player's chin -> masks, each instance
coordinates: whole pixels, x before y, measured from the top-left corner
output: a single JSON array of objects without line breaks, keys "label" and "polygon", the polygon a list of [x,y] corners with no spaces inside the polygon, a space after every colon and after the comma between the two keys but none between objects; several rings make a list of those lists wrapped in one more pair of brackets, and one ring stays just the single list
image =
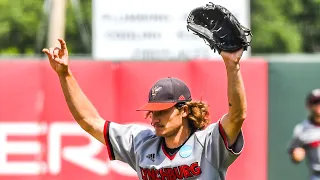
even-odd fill
[{"label": "player's chin", "polygon": [[156,136],[163,136],[165,134],[161,131],[155,131]]},{"label": "player's chin", "polygon": [[165,134],[164,128],[155,128],[155,132],[156,136],[164,136]]}]

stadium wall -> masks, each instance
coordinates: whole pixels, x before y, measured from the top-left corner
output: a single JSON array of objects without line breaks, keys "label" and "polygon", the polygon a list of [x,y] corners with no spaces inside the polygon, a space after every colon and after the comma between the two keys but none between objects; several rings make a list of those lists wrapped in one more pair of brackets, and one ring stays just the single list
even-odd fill
[{"label": "stadium wall", "polygon": [[269,91],[268,116],[268,154],[268,180],[296,180],[307,179],[308,175],[307,167],[304,161],[299,164],[292,164],[287,149],[293,133],[293,127],[308,116],[305,105],[305,98],[307,93],[314,88],[320,88],[320,58],[309,58],[309,56],[287,57],[278,56],[268,58],[268,81]]},{"label": "stadium wall", "polygon": [[[21,179],[28,180],[60,180],[71,179],[84,180],[90,178],[98,180],[106,179],[124,179],[128,180],[137,179],[134,171],[128,165],[115,161],[109,162],[106,148],[97,141],[87,135],[75,122],[69,112],[62,93],[57,76],[46,61],[9,61],[1,60],[0,66],[0,179],[13,180]],[[225,67],[222,61],[211,61],[201,60],[174,62],[109,62],[78,60],[71,60],[70,65],[72,70],[82,89],[95,106],[102,117],[108,120],[120,123],[137,123],[149,125],[149,121],[144,118],[144,114],[135,110],[147,101],[148,92],[153,83],[160,78],[171,76],[177,77],[183,80],[189,85],[195,100],[202,100],[209,103],[212,122],[216,122],[228,109],[227,92],[227,87]],[[268,85],[268,64],[262,59],[243,60],[242,71],[248,97],[248,116],[243,128],[245,139],[245,148],[243,153],[228,171],[228,179],[249,180],[266,180],[267,174],[267,145]]]}]

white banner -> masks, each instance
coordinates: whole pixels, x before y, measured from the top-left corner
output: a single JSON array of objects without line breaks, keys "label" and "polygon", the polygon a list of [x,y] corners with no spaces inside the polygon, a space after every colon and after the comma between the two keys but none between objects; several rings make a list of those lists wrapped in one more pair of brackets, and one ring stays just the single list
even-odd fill
[{"label": "white banner", "polygon": [[[205,42],[190,31],[187,31],[186,24],[187,17],[190,11],[196,7],[203,6],[209,2],[208,0],[186,0],[164,0],[160,1],[144,0],[124,0],[120,1],[110,0],[93,0],[93,47],[92,51],[94,59],[101,60],[152,60],[156,59],[169,60],[184,60],[196,58],[216,58],[221,56],[213,52]],[[224,6],[234,14],[242,25],[250,28],[250,13],[249,0],[217,0],[211,2]],[[243,54],[243,57],[248,57],[250,54],[250,49]]]}]

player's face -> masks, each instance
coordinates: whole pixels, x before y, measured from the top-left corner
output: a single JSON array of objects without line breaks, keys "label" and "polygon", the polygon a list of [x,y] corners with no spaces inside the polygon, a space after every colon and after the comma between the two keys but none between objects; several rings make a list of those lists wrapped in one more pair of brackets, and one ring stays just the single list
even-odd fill
[{"label": "player's face", "polygon": [[[309,108],[313,116],[320,117],[320,103],[316,103],[318,104],[310,105]],[[316,122],[319,123],[320,123],[320,122]]]},{"label": "player's face", "polygon": [[159,111],[155,111],[151,113],[151,117],[153,126],[154,126],[155,130],[157,136],[161,136],[166,137],[173,136],[180,130],[183,123],[183,116],[181,112],[175,107],[173,107],[166,110]]}]

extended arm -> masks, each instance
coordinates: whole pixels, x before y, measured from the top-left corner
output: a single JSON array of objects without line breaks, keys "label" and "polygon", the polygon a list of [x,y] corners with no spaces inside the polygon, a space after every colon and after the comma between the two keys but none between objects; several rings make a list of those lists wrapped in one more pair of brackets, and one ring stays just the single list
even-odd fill
[{"label": "extended arm", "polygon": [[103,133],[104,121],[99,115],[95,108],[83,92],[71,72],[64,75],[59,76],[60,83],[63,91],[64,96],[70,111],[77,122],[81,127],[83,129],[105,145],[104,135]]},{"label": "extended arm", "polygon": [[241,130],[242,125],[246,117],[247,107],[246,97],[244,85],[240,69],[240,59],[242,55],[243,50],[239,50],[239,51],[232,53],[221,52],[221,56],[223,57],[225,64],[227,75],[227,85],[228,83],[227,92],[229,104],[229,109],[227,114],[222,118],[221,123],[224,130],[227,136],[229,146],[233,145],[237,138]]},{"label": "extended arm", "polygon": [[43,51],[48,57],[50,64],[54,71],[58,74],[60,82],[64,95],[66,101],[70,111],[77,122],[84,130],[90,134],[95,138],[104,144],[105,144],[103,131],[104,127],[104,121],[99,115],[96,109],[82,91],[73,75],[72,74],[68,66],[68,62],[69,60],[67,47],[65,41],[61,39],[59,39],[60,44],[61,48],[56,47],[56,48],[43,49]]}]

